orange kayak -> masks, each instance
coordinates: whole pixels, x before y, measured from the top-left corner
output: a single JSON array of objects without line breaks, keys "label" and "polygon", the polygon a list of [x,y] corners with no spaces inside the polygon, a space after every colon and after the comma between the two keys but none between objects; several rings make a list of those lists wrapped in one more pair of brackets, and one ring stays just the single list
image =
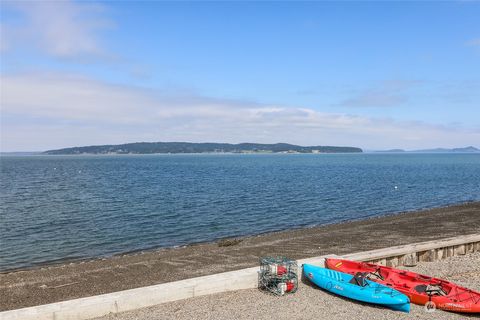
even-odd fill
[{"label": "orange kayak", "polygon": [[403,270],[378,265],[369,263],[338,259],[328,258],[325,263],[327,268],[349,274],[368,279],[396,289],[409,297],[411,302],[420,305],[424,305],[428,308],[435,308],[449,311],[467,313],[480,313],[480,292],[475,291],[462,287],[451,282]]}]

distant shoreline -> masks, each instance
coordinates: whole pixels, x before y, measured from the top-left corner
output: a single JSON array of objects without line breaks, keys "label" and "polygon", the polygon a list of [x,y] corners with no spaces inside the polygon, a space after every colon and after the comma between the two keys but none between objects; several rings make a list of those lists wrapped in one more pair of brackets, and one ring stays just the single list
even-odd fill
[{"label": "distant shoreline", "polygon": [[24,155],[22,154],[0,154],[0,156],[16,156],[20,157],[41,156],[47,157],[64,156],[72,157],[91,156],[107,157],[110,156],[168,156],[191,155],[256,155],[311,155],[315,156],[324,155],[347,155],[370,154],[375,154],[373,153],[351,153],[347,152],[343,153],[342,152],[330,153],[292,153],[270,152],[203,152],[199,153],[150,153],[146,154],[136,153],[111,153],[107,154],[93,153],[69,154],[47,154],[41,153]]},{"label": "distant shoreline", "polygon": [[469,154],[476,155],[480,154],[480,152],[433,152],[423,151],[425,152],[415,151],[394,152],[386,151],[364,151],[360,153],[345,152],[327,153],[294,153],[272,152],[212,152],[190,153],[150,153],[146,154],[136,153],[111,153],[107,154],[99,153],[64,154],[46,154],[43,152],[23,152],[19,153],[15,152],[10,152],[0,153],[0,156],[13,157],[15,156],[20,157],[43,156],[47,157],[64,156],[74,157],[79,156],[144,156],[169,155],[173,156],[178,155],[300,155],[339,155],[373,155],[383,154],[394,155],[421,155],[419,154],[442,155],[451,154],[464,155]]}]

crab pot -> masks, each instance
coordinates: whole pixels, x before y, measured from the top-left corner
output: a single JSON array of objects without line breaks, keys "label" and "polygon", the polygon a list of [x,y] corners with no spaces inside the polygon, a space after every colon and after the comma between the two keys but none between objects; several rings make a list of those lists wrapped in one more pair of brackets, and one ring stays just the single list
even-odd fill
[{"label": "crab pot", "polygon": [[283,257],[265,257],[260,259],[260,267],[258,288],[262,290],[277,295],[283,295],[287,293],[295,293],[298,287],[298,278],[297,274],[298,266],[296,261]]}]

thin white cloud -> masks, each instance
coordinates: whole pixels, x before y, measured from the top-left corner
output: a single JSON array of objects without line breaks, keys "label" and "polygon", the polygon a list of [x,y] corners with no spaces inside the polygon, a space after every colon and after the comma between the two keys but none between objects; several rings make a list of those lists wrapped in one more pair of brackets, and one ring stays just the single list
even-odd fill
[{"label": "thin white cloud", "polygon": [[6,52],[9,48],[9,46],[8,33],[5,25],[1,23],[0,24],[0,53]]},{"label": "thin white cloud", "polygon": [[401,105],[408,101],[408,96],[407,94],[409,89],[421,83],[420,81],[408,80],[391,80],[383,82],[372,88],[369,88],[354,94],[350,97],[339,103],[340,106],[351,107],[389,107]]},{"label": "thin white cloud", "polygon": [[3,76],[1,83],[2,128],[1,143],[3,151],[28,150],[40,150],[77,145],[106,144],[140,141],[165,141],[262,142],[266,143],[285,142],[307,145],[348,145],[374,149],[399,147],[411,149],[438,146],[460,146],[478,143],[480,136],[479,131],[414,122],[405,122],[336,113],[326,113],[307,108],[265,105],[248,102],[210,98],[190,93],[165,94],[161,91],[109,84],[85,78],[56,74],[44,75],[32,74]]},{"label": "thin white cloud", "polygon": [[477,39],[473,39],[469,41],[465,44],[469,45],[467,46],[480,47],[480,38],[475,38]]},{"label": "thin white cloud", "polygon": [[389,107],[399,105],[406,102],[408,100],[406,96],[398,94],[392,94],[384,92],[378,91],[367,91],[356,96],[345,100],[341,103],[342,106],[355,107]]},{"label": "thin white cloud", "polygon": [[34,47],[50,55],[63,58],[82,58],[96,56],[105,56],[106,53],[100,42],[98,31],[111,27],[112,23],[104,17],[104,7],[90,2],[77,2],[65,0],[66,1],[40,1],[12,2],[6,1],[4,4],[8,10],[13,10],[20,15],[20,22],[8,26],[1,34],[9,40],[7,49],[13,49],[18,46],[29,48]]}]

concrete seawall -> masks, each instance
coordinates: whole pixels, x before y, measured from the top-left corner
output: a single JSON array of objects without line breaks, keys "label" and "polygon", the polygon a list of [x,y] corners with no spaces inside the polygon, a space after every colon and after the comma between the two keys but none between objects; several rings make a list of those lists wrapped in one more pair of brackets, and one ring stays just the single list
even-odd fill
[{"label": "concrete seawall", "polygon": [[[245,269],[145,287],[54,303],[19,309],[0,312],[0,320],[38,319],[58,320],[67,319],[72,320],[89,319],[113,313],[121,312],[143,308],[167,302],[216,293],[253,288],[257,286],[258,267]],[[342,258],[363,261],[373,262],[389,266],[414,265],[419,261],[434,261],[457,255],[462,255],[480,250],[480,234],[474,234],[440,240],[424,242],[344,255]],[[326,255],[299,260],[299,264],[308,263],[319,265],[323,265]]]},{"label": "concrete seawall", "polygon": [[361,261],[371,262],[382,265],[394,267],[397,266],[414,266],[418,262],[428,262],[440,260],[453,256],[460,255],[480,251],[480,234],[469,235],[440,240],[424,242],[381,249],[344,255],[342,256],[346,259]]}]

